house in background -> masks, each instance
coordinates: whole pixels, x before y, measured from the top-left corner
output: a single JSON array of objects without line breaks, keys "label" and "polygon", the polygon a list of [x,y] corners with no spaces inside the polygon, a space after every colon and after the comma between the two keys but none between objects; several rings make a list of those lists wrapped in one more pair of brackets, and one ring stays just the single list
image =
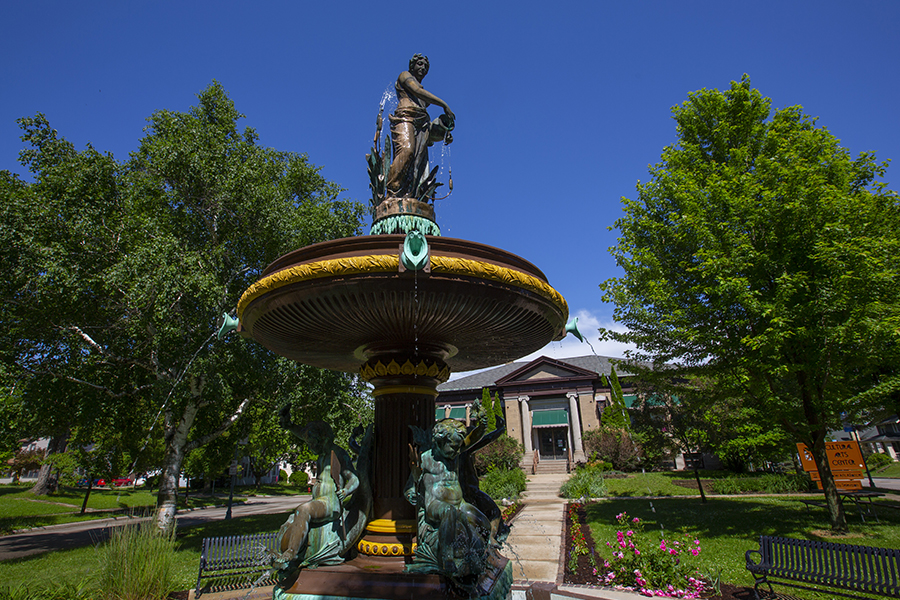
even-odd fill
[{"label": "house in background", "polygon": [[[439,394],[436,400],[436,419],[451,418],[469,422],[472,403],[482,398],[482,388],[489,388],[492,397],[498,393],[502,401],[507,425],[507,434],[522,443],[525,449],[525,461],[529,465],[536,450],[541,463],[548,461],[568,461],[570,451],[575,462],[586,460],[582,439],[585,432],[599,427],[603,411],[610,403],[610,390],[601,376],[608,376],[613,365],[618,359],[593,355],[559,360],[543,356],[530,362],[514,362],[438,385]],[[637,398],[628,380],[630,373],[617,367],[626,405],[632,406]]]},{"label": "house in background", "polygon": [[857,440],[866,452],[879,453],[885,453],[890,456],[892,460],[897,461],[900,454],[900,418],[895,414],[886,419],[868,424],[862,427],[845,427],[844,431],[837,431],[831,432],[831,436],[835,441],[850,440]]}]

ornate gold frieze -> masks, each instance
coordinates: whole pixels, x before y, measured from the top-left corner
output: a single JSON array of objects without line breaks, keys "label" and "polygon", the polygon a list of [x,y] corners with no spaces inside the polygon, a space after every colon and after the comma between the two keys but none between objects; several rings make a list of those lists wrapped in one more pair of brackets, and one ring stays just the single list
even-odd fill
[{"label": "ornate gold frieze", "polygon": [[[250,303],[258,297],[286,285],[303,281],[336,276],[346,276],[371,273],[382,273],[397,272],[399,268],[399,255],[366,255],[318,261],[292,267],[279,271],[260,280],[249,287],[238,302],[238,312],[239,318]],[[568,308],[565,300],[557,291],[544,281],[519,271],[476,260],[431,255],[431,272],[480,278],[515,286],[532,291],[548,299],[568,313]]]},{"label": "ornate gold frieze", "polygon": [[430,377],[442,382],[448,381],[450,369],[445,365],[431,362],[424,359],[414,364],[408,359],[401,365],[395,360],[391,360],[385,365],[381,360],[369,361],[360,367],[360,375],[366,382],[375,378],[400,375]]}]

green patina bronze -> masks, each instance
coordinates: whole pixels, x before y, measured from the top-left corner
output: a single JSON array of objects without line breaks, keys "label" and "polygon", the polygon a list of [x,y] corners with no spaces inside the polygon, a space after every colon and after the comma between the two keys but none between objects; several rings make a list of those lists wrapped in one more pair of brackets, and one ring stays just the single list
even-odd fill
[{"label": "green patina bronze", "polygon": [[410,573],[436,573],[447,577],[458,591],[471,597],[478,597],[478,587],[499,557],[497,550],[508,535],[510,529],[502,520],[500,510],[490,497],[479,489],[472,456],[474,452],[505,432],[505,423],[501,418],[497,429],[486,436],[483,423],[469,428],[455,419],[443,419],[435,424],[430,434],[412,426],[417,448],[411,457],[412,468],[405,492],[408,501],[416,506],[418,526],[417,537],[418,544],[413,563],[405,568]]},{"label": "green patina bronze", "polygon": [[416,229],[407,233],[400,256],[400,260],[404,267],[408,270],[416,271],[421,270],[428,264],[429,258],[429,248],[425,236]]},{"label": "green patina bronze", "polygon": [[412,231],[416,230],[425,235],[440,236],[441,234],[438,224],[426,218],[409,214],[403,214],[386,217],[374,223],[370,232],[371,235],[393,234],[406,234]]},{"label": "green patina bronze", "polygon": [[292,424],[288,410],[281,410],[282,426],[307,444],[317,455],[317,482],[312,491],[312,499],[297,507],[282,526],[277,537],[276,554],[272,559],[272,569],[286,577],[298,569],[342,563],[362,535],[371,513],[372,497],[369,471],[372,434],[370,426],[362,443],[360,455],[355,466],[345,450],[335,444],[332,426],[317,420],[303,427]]}]

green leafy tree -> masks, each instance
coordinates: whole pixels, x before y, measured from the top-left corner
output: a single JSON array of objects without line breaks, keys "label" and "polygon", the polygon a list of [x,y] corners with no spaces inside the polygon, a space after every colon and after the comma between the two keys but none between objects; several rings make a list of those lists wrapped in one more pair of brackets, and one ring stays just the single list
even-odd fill
[{"label": "green leafy tree", "polygon": [[158,528],[173,528],[177,483],[185,456],[228,431],[255,402],[283,403],[292,399],[300,367],[236,336],[216,342],[216,319],[232,307],[269,262],[281,254],[315,242],[359,233],[362,206],[339,198],[340,188],[322,178],[304,156],[263,147],[251,127],[239,132],[237,124],[242,117],[219,83],[214,83],[198,95],[198,103],[187,112],[159,111],[150,116],[145,136],[128,162],[122,164],[89,148],[78,153],[39,116],[21,121],[29,147],[21,156],[35,177],[32,185],[4,172],[0,184],[12,200],[2,214],[13,219],[1,231],[0,244],[13,272],[4,284],[3,320],[11,326],[0,338],[0,354],[27,385],[21,396],[40,411],[41,434],[82,441],[114,437],[138,466],[148,451],[159,456]]},{"label": "green leafy tree", "polygon": [[505,420],[502,403],[499,394],[499,392],[495,392],[494,396],[493,405],[493,410],[495,418],[495,426],[496,424],[496,419],[500,418]]},{"label": "green leafy tree", "polygon": [[858,416],[861,405],[849,399],[872,385],[871,371],[881,363],[882,348],[897,346],[900,288],[900,242],[897,225],[900,219],[897,196],[878,181],[887,167],[868,152],[853,158],[829,131],[820,127],[797,106],[771,112],[769,100],[752,88],[746,75],[724,92],[704,89],[690,94],[686,103],[672,108],[679,140],[663,150],[661,161],[651,169],[649,181],[638,184],[638,200],[625,200],[625,215],[615,223],[622,234],[612,252],[625,274],[601,284],[605,299],[616,304],[615,319],[627,328],[623,334],[604,329],[603,337],[637,345],[636,359],[673,364],[681,376],[707,376],[749,402],[766,418],[776,420],[797,440],[810,447],[822,477],[833,530],[846,531],[846,520],[825,454],[826,433],[840,426],[840,412]]}]

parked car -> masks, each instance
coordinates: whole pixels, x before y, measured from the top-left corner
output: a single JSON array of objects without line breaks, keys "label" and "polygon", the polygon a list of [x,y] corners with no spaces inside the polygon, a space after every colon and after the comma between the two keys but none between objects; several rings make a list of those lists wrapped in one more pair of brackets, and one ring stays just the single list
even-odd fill
[{"label": "parked car", "polygon": [[124,486],[132,485],[134,481],[130,478],[118,478],[112,480],[113,485],[117,487]]},{"label": "parked car", "polygon": [[[102,478],[98,479],[94,479],[92,486],[96,487],[97,486],[106,486],[107,484],[106,480]],[[82,478],[76,482],[76,485],[80,487],[88,487],[88,478]]]}]

